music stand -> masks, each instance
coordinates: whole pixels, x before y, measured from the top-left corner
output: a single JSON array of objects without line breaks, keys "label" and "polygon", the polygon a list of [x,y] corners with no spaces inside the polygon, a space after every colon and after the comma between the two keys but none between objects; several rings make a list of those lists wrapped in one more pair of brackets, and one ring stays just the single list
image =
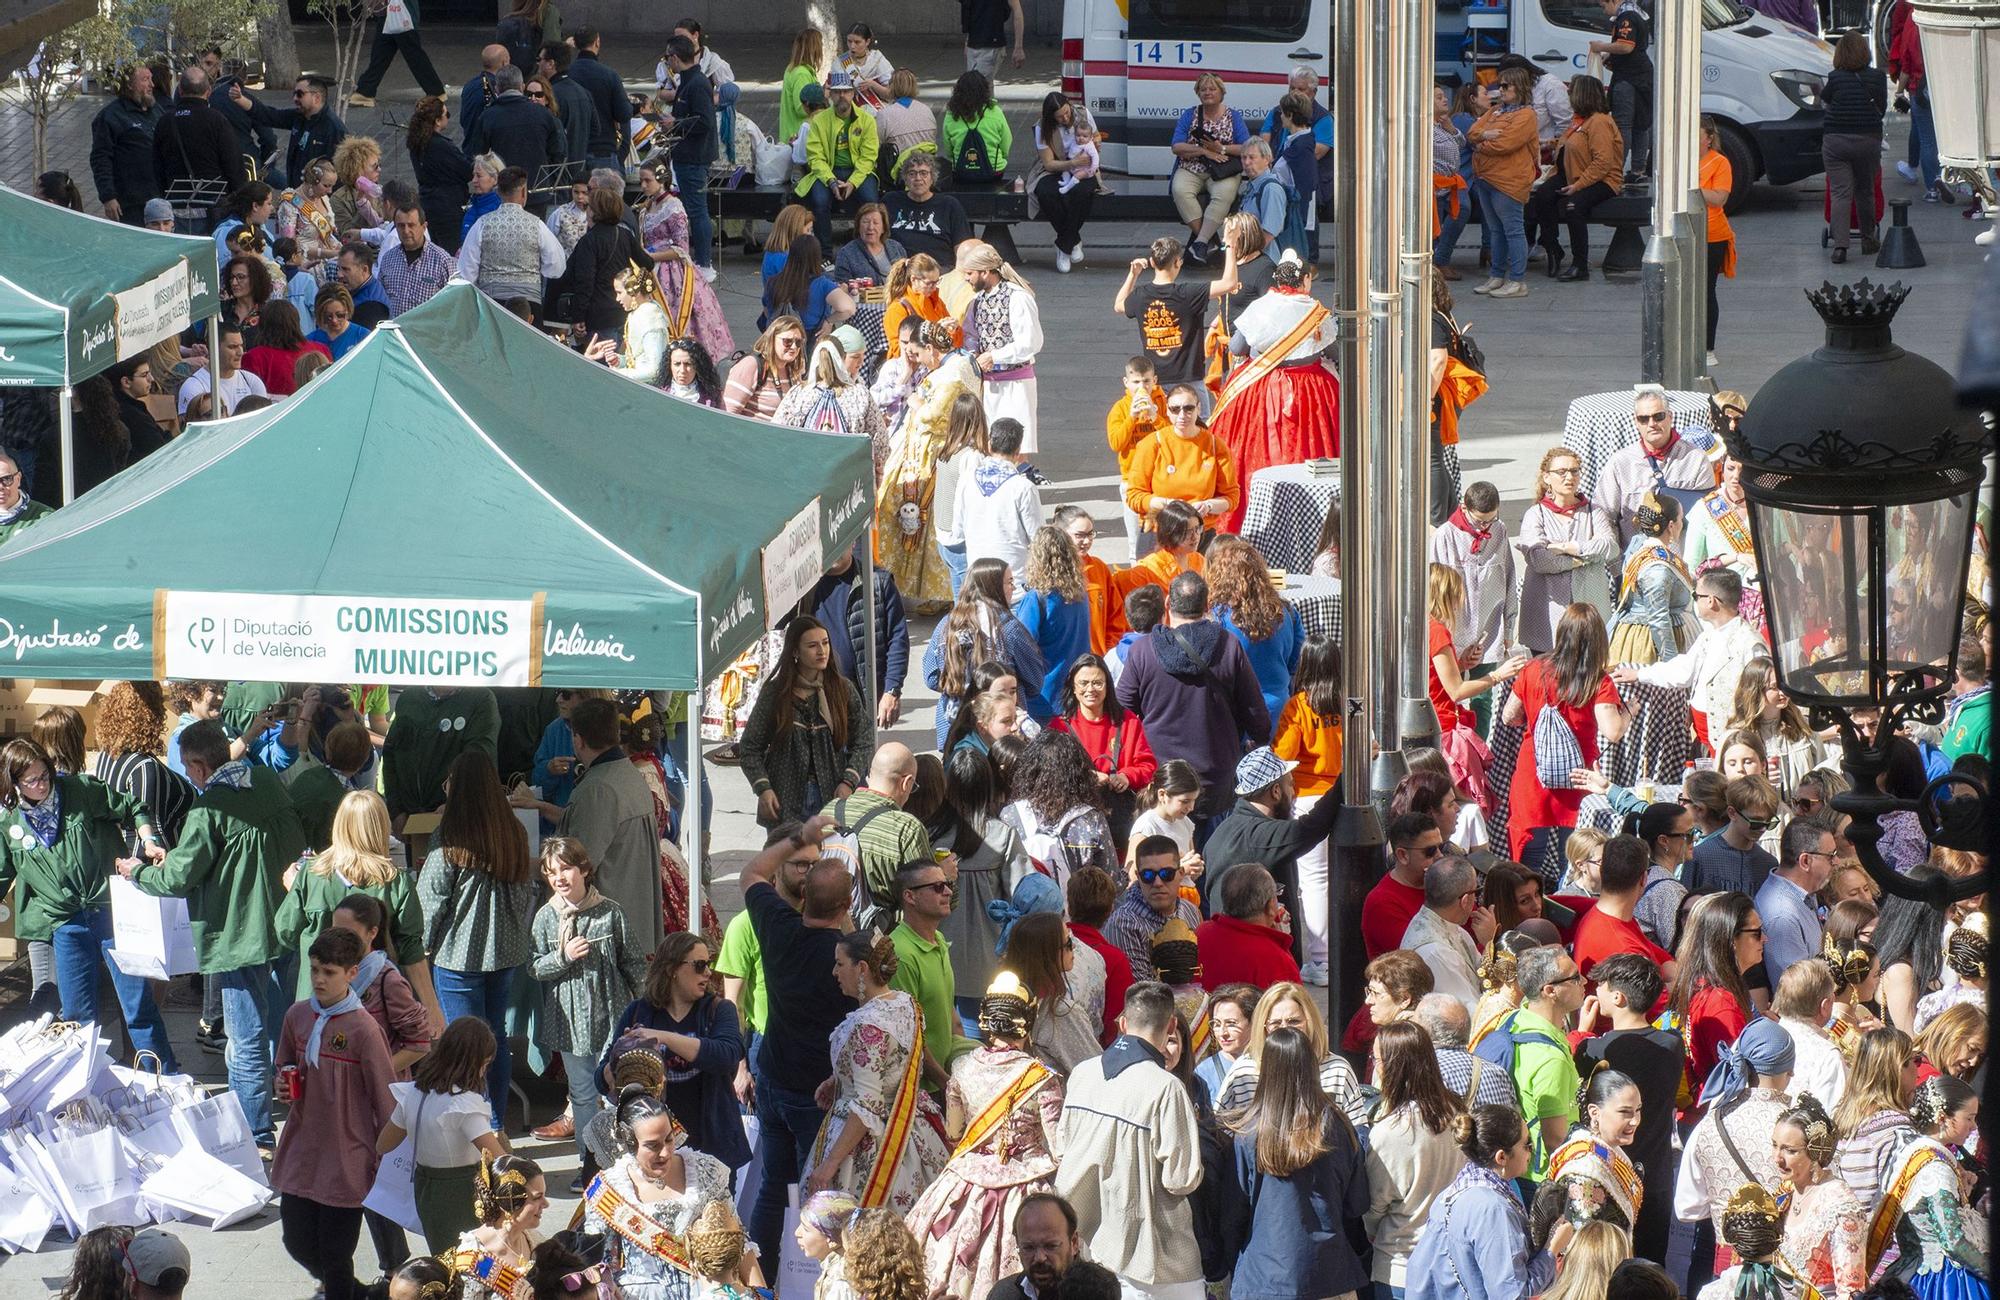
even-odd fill
[{"label": "music stand", "polygon": [[213,210],[227,194],[226,181],[188,178],[175,181],[168,186],[164,196],[174,209],[176,232],[186,234],[206,234]]},{"label": "music stand", "polygon": [[539,199],[545,207],[552,198],[566,199],[569,189],[575,184],[587,181],[590,173],[588,164],[584,159],[544,165],[530,181],[530,201]]}]

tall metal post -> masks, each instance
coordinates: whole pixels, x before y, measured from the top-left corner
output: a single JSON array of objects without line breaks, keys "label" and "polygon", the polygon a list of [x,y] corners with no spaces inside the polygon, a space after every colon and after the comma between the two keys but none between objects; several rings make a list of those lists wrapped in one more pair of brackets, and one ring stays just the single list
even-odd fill
[{"label": "tall metal post", "polygon": [[1401,521],[1397,554],[1399,691],[1397,729],[1404,753],[1421,745],[1435,745],[1439,728],[1428,695],[1428,663],[1419,649],[1427,644],[1426,597],[1431,504],[1430,457],[1436,454],[1430,435],[1430,321],[1432,309],[1432,216],[1434,209],[1430,178],[1435,0],[1396,0],[1400,14],[1396,128],[1400,146],[1393,188],[1400,192],[1404,205],[1399,233],[1401,409],[1394,440],[1401,450],[1402,471],[1395,500]]},{"label": "tall metal post", "polygon": [[1374,738],[1371,692],[1375,599],[1382,567],[1377,545],[1376,504],[1369,498],[1371,446],[1363,430],[1369,383],[1365,365],[1370,321],[1365,309],[1370,240],[1381,234],[1363,219],[1363,198],[1378,173],[1370,150],[1367,124],[1380,110],[1369,54],[1375,36],[1360,0],[1333,0],[1334,29],[1329,96],[1335,123],[1337,170],[1332,221],[1338,260],[1335,284],[1336,354],[1340,380],[1342,647],[1349,700],[1343,747],[1342,807],[1335,829],[1329,875],[1329,928],[1330,1019],[1343,1026],[1360,1005],[1366,957],[1357,928],[1338,919],[1358,915],[1361,902],[1381,872],[1382,821],[1366,795]]},{"label": "tall metal post", "polygon": [[1676,374],[1677,388],[1692,388],[1706,369],[1706,253],[1707,205],[1699,192],[1698,175],[1703,148],[1699,129],[1702,76],[1702,21],[1699,0],[1676,0],[1661,7],[1675,29],[1677,65],[1673,76],[1680,88],[1673,130],[1679,144],[1674,174],[1660,173],[1663,188],[1670,180],[1679,197],[1682,276],[1679,351],[1683,363]]},{"label": "tall metal post", "polygon": [[[1390,112],[1368,113],[1367,268],[1368,331],[1363,360],[1367,383],[1360,436],[1370,457],[1366,503],[1378,532],[1377,567],[1361,571],[1385,576],[1367,633],[1375,639],[1367,682],[1377,749],[1369,770],[1371,800],[1383,807],[1407,770],[1399,725],[1400,676],[1398,666],[1410,647],[1402,640],[1406,591],[1404,580],[1413,522],[1407,515],[1408,464],[1400,426],[1403,422],[1399,342],[1400,269],[1398,256],[1406,194],[1401,189],[1402,128]],[[1373,38],[1367,53],[1368,78],[1376,104],[1397,104],[1395,87],[1401,79],[1399,15],[1396,3],[1377,3],[1365,17]]]},{"label": "tall metal post", "polygon": [[[1685,199],[1673,180],[1681,175],[1676,156],[1684,144],[1678,130],[1678,105],[1685,91],[1678,78],[1680,29],[1671,12],[1676,6],[1693,0],[1661,0],[1655,46],[1654,180],[1651,230],[1642,265],[1642,380],[1675,388],[1684,387],[1680,339],[1683,333],[1680,317],[1685,309],[1680,211]],[[1644,167],[1644,158],[1634,155],[1635,166]]]},{"label": "tall metal post", "polygon": [[[62,462],[61,473],[62,504],[67,505],[75,499],[75,449],[73,404],[74,390],[66,384],[58,392],[59,448]],[[24,483],[23,494],[28,490]]]}]

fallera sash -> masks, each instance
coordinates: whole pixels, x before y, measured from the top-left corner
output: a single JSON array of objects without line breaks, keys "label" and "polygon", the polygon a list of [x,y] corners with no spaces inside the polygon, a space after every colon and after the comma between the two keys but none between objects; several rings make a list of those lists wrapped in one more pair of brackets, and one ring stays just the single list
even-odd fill
[{"label": "fallera sash", "polygon": [[999,1128],[1018,1107],[1024,1104],[1047,1083],[1056,1076],[1040,1062],[1031,1060],[1001,1092],[972,1120],[952,1154],[953,1158],[978,1149],[995,1130]]}]

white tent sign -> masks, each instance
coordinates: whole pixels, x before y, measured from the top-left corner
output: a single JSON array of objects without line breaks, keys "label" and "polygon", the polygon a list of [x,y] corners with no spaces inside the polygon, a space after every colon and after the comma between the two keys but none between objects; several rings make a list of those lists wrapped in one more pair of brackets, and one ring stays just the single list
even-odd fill
[{"label": "white tent sign", "polygon": [[166,591],[156,601],[156,625],[164,677],[255,681],[362,680],[402,685],[523,686],[535,684],[540,614],[534,601]]},{"label": "white tent sign", "polygon": [[145,283],[114,295],[116,318],[118,359],[123,360],[188,327],[191,322],[193,273],[185,263]]},{"label": "white tent sign", "polygon": [[825,551],[820,524],[822,511],[821,499],[816,495],[779,533],[762,551],[762,559],[767,627],[774,627],[813,587],[826,570]]}]

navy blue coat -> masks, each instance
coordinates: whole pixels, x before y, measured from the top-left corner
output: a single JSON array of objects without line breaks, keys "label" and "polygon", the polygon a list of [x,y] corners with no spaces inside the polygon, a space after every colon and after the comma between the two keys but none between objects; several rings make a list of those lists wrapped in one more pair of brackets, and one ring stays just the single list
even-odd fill
[{"label": "navy blue coat", "polygon": [[1329,1149],[1309,1164],[1284,1177],[1263,1173],[1257,1167],[1255,1133],[1236,1135],[1233,1167],[1237,1183],[1249,1203],[1247,1238],[1240,1244],[1231,1294],[1234,1300],[1312,1300],[1371,1289],[1372,1284],[1348,1237],[1349,1220],[1359,1220],[1369,1207],[1369,1186],[1362,1145],[1351,1127],[1337,1111],[1329,1112],[1327,1130]]},{"label": "navy blue coat", "polygon": [[[719,997],[706,993],[695,1007],[696,1033],[701,1045],[693,1065],[700,1075],[700,1105],[698,1115],[676,1115],[688,1132],[688,1145],[719,1160],[731,1170],[747,1164],[752,1154],[743,1130],[740,1107],[734,1091],[735,1072],[746,1055],[736,1006]],[[642,996],[629,1004],[620,1017],[599,1066],[599,1086],[609,1074],[611,1055],[621,1037],[634,1028],[669,1029],[666,1013]],[[1364,1176],[1363,1201],[1367,1200]]]}]

